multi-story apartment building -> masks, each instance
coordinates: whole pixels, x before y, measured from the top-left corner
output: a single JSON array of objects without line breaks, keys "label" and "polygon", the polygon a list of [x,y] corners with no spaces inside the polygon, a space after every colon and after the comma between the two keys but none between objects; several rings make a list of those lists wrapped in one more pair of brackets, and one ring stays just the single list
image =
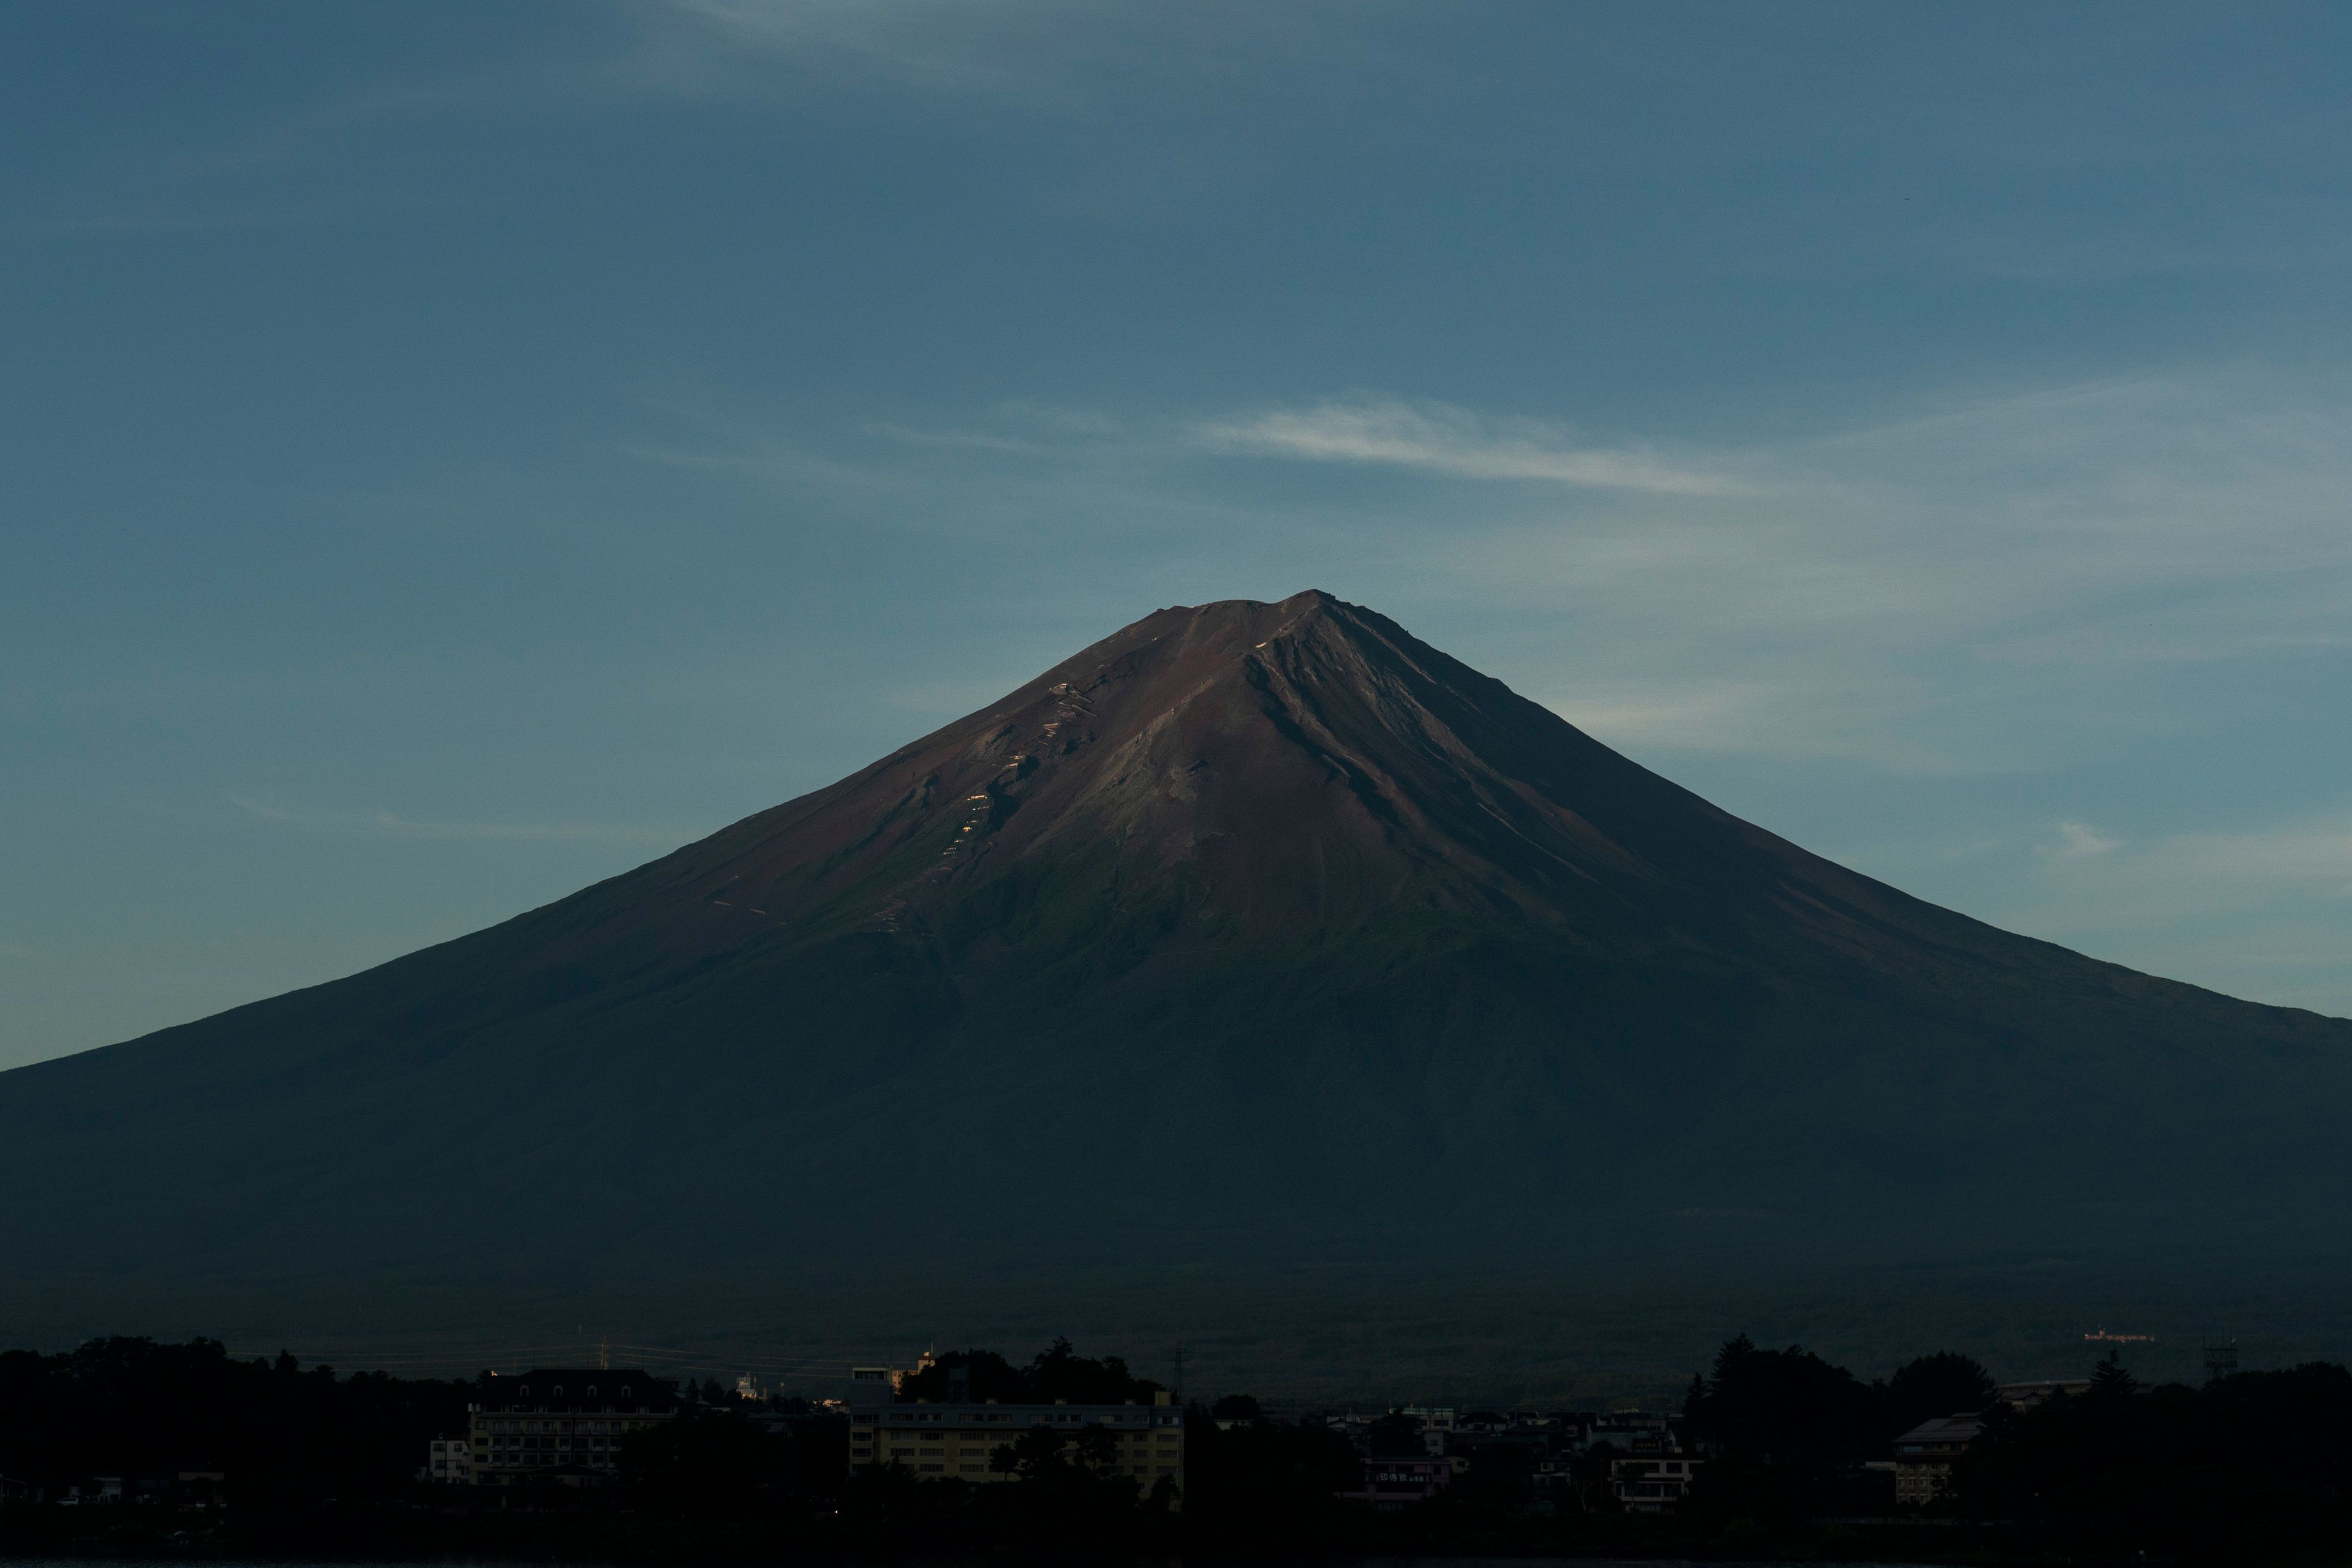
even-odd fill
[{"label": "multi-story apartment building", "polygon": [[628,1434],[675,1417],[678,1403],[670,1387],[640,1369],[537,1369],[524,1373],[495,1376],[478,1402],[469,1406],[470,1469],[477,1485],[500,1486],[535,1479],[572,1485],[596,1485],[612,1478],[621,1439]]},{"label": "multi-story apartment building", "polygon": [[1706,1461],[1699,1458],[1677,1455],[1611,1459],[1609,1472],[1611,1492],[1627,1512],[1659,1513],[1672,1509],[1687,1498],[1697,1467]]},{"label": "multi-story apartment building", "polygon": [[1948,1492],[1954,1463],[1982,1431],[1981,1416],[1972,1413],[1930,1419],[1898,1437],[1895,1444],[1895,1501],[1899,1504],[1923,1507],[1937,1500]]},{"label": "multi-story apartment building", "polygon": [[850,1406],[850,1473],[898,1465],[922,1478],[953,1478],[978,1485],[1011,1481],[1015,1476],[991,1464],[995,1449],[1008,1447],[1028,1432],[1043,1429],[1075,1440],[1097,1432],[1108,1440],[1096,1444],[1103,1471],[1132,1477],[1147,1494],[1168,1479],[1181,1500],[1184,1479],[1183,1414],[1163,1392],[1153,1405],[1009,1405],[990,1401],[902,1402],[893,1397],[893,1381],[887,1368],[860,1368],[854,1373]]},{"label": "multi-story apartment building", "polygon": [[472,1479],[470,1436],[430,1439],[427,1465],[418,1472],[418,1479],[445,1484],[470,1484]]}]

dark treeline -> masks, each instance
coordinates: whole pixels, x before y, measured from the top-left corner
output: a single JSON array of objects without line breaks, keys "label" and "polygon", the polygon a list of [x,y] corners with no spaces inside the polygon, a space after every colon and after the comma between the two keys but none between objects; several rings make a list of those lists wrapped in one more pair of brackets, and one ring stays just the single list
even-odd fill
[{"label": "dark treeline", "polygon": [[[711,1385],[685,1388],[678,1417],[625,1441],[614,1487],[601,1490],[432,1487],[415,1479],[429,1437],[459,1431],[477,1385],[230,1359],[217,1343],[101,1340],[63,1355],[0,1355],[0,1476],[50,1490],[100,1476],[221,1472],[218,1494],[92,1508],[16,1501],[0,1508],[0,1552],[719,1562],[1052,1550],[1223,1555],[1529,1554],[1689,1557],[1796,1555],[1958,1562],[2322,1562],[2352,1559],[2352,1374],[2332,1364],[2235,1375],[2201,1386],[2142,1387],[2111,1357],[2084,1393],[2019,1412],[1997,1402],[1985,1370],[1957,1353],[1926,1356],[1872,1384],[1799,1347],[1763,1350],[1738,1337],[1693,1382],[1679,1416],[1682,1451],[1701,1460],[1690,1495],[1666,1515],[1628,1514],[1612,1499],[1606,1443],[1574,1456],[1565,1487],[1534,1489],[1526,1449],[1465,1443],[1466,1467],[1442,1496],[1386,1514],[1336,1496],[1360,1484],[1366,1452],[1321,1418],[1272,1419],[1243,1394],[1187,1407],[1183,1496],[1102,1465],[1101,1433],[1029,1431],[998,1451],[1014,1483],[977,1485],[893,1468],[848,1478],[845,1421],[798,1401],[751,1405]],[[906,1397],[1149,1403],[1160,1390],[1114,1358],[1087,1359],[1059,1342],[1023,1364],[981,1351],[950,1353],[908,1381]],[[1925,1510],[1897,1510],[1886,1463],[1894,1437],[1929,1416],[1985,1412],[1982,1437],[1958,1460],[1949,1493]],[[1363,1446],[1372,1455],[1423,1452],[1413,1423],[1399,1415],[1372,1425]]]},{"label": "dark treeline", "polygon": [[430,1437],[462,1427],[471,1386],[466,1383],[398,1379],[372,1372],[341,1378],[328,1365],[303,1370],[291,1356],[238,1362],[214,1340],[163,1345],[143,1339],[110,1338],[55,1356],[19,1351],[0,1353],[0,1475],[52,1494],[104,1475],[162,1481],[185,1471],[222,1473],[221,1501],[249,1508],[391,1500],[403,1494]]},{"label": "dark treeline", "polygon": [[2340,1365],[2312,1363],[2289,1370],[2242,1373],[2197,1387],[2174,1384],[2143,1389],[2113,1360],[2099,1368],[2084,1395],[2053,1402],[2021,1415],[1996,1405],[1981,1439],[1957,1465],[1955,1508],[1970,1516],[2021,1520],[2066,1550],[2090,1556],[2230,1559],[2312,1552],[2339,1562],[2352,1558],[2352,1374]]},{"label": "dark treeline", "polygon": [[1151,1403],[1164,1385],[1131,1375],[1123,1359],[1114,1355],[1098,1360],[1077,1355],[1067,1339],[1057,1339],[1049,1348],[1024,1365],[1015,1365],[995,1352],[977,1349],[944,1353],[932,1364],[907,1375],[901,1390],[903,1398],[944,1401],[962,1387],[965,1397],[1013,1404],[1049,1404],[1060,1399],[1075,1404]]},{"label": "dark treeline", "polygon": [[1994,1381],[1977,1362],[1954,1352],[1940,1352],[1906,1363],[1885,1382],[1869,1384],[1800,1346],[1775,1352],[1758,1348],[1743,1334],[1720,1347],[1709,1374],[1696,1375],[1684,1405],[1684,1442],[1705,1458],[1690,1500],[1694,1512],[1773,1522],[1820,1516],[1870,1516],[1893,1511],[1893,1477],[1862,1468],[1887,1457],[1893,1438],[1931,1417],[1982,1410],[1993,1399]]}]

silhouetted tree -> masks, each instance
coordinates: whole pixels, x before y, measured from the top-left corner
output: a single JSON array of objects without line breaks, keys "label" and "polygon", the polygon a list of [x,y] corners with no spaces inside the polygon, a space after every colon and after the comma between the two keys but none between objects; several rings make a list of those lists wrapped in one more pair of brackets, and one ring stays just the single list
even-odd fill
[{"label": "silhouetted tree", "polygon": [[1688,1436],[1714,1451],[1694,1486],[1694,1501],[1718,1510],[1766,1518],[1832,1510],[1851,1490],[1861,1461],[1876,1457],[1885,1440],[1884,1415],[1873,1392],[1851,1374],[1796,1345],[1779,1352],[1758,1350],[1744,1333],[1725,1343],[1715,1358],[1712,1377],[1693,1391],[1685,1407]]},{"label": "silhouetted tree", "polygon": [[1371,1455],[1397,1457],[1423,1455],[1426,1450],[1420,1420],[1399,1413],[1391,1413],[1370,1424],[1368,1433],[1368,1445]]},{"label": "silhouetted tree", "polygon": [[899,1392],[904,1398],[945,1401],[960,1383],[975,1400],[995,1399],[1006,1403],[1051,1403],[1056,1399],[1076,1404],[1151,1403],[1163,1385],[1151,1380],[1134,1376],[1122,1359],[1114,1355],[1097,1360],[1078,1356],[1068,1340],[1058,1337],[1025,1366],[1016,1367],[997,1352],[976,1349],[944,1353],[930,1366],[904,1379]]},{"label": "silhouetted tree", "polygon": [[2113,1349],[2094,1367],[2089,1388],[2084,1395],[2086,1402],[2107,1404],[2126,1399],[2139,1391],[2139,1384],[2121,1362],[2119,1349]]},{"label": "silhouetted tree", "polygon": [[58,1356],[16,1351],[0,1355],[0,1472],[49,1489],[85,1483],[93,1475],[169,1476],[183,1470],[223,1470],[229,1500],[247,1510],[306,1507],[331,1497],[349,1502],[391,1500],[409,1488],[427,1438],[463,1428],[468,1391],[465,1384],[397,1379],[372,1372],[340,1380],[329,1366],[305,1370],[290,1353],[269,1360],[234,1361],[219,1342],[200,1338],[183,1344],[160,1344],[149,1339],[96,1339]]},{"label": "silhouetted tree", "polygon": [[617,1469],[618,1478],[638,1503],[662,1510],[706,1514],[769,1512],[807,1493],[812,1482],[789,1436],[763,1430],[738,1410],[688,1406],[670,1421],[655,1423],[621,1439]]},{"label": "silhouetted tree", "polygon": [[1932,1418],[1965,1413],[1980,1413],[1992,1402],[1995,1382],[1981,1365],[1969,1356],[1950,1352],[1941,1352],[1909,1361],[1897,1368],[1882,1388],[1888,1436],[1900,1435]]},{"label": "silhouetted tree", "polygon": [[1289,1423],[1263,1420],[1220,1431],[1213,1422],[1190,1421],[1186,1436],[1187,1490],[1183,1501],[1186,1527],[1217,1542],[1262,1552],[1271,1543],[1299,1545],[1324,1541],[1346,1511],[1333,1494],[1356,1489],[1361,1479],[1361,1459],[1346,1437],[1318,1422]]}]

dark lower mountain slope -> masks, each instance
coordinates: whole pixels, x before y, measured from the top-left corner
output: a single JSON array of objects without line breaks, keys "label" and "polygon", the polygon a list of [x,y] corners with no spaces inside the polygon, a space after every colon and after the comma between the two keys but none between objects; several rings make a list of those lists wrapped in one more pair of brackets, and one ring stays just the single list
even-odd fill
[{"label": "dark lower mountain slope", "polygon": [[544,909],[361,974],[118,1046],[0,1075],[1,1253],[17,1263],[0,1310],[299,1292],[691,1279],[715,1258],[1182,1258],[1243,1269],[1306,1247],[1426,1261],[1611,1243],[1623,1256],[1675,1214],[1761,1215],[1786,1236],[1932,1252],[1998,1237],[2263,1223],[2340,1244],[2352,1182],[2336,1141],[2352,1108],[2352,1023],[2244,1003],[2121,969],[1928,906],[1726,815],[1364,609],[1314,594],[1160,611],[856,774]]}]

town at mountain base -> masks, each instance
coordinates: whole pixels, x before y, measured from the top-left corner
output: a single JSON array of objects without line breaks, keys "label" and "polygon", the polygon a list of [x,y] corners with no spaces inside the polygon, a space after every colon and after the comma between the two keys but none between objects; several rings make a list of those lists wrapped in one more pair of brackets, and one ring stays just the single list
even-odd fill
[{"label": "town at mountain base", "polygon": [[[1036,1270],[1144,1279],[1163,1267],[1219,1282],[1202,1303],[1307,1300],[1280,1282],[1317,1265],[1578,1280],[1683,1276],[1801,1291],[1866,1263],[1927,1279],[1948,1260],[2082,1258],[2103,1280],[2151,1283],[2183,1267],[2345,1270],[2352,1173],[2336,1143],[2352,1107],[2352,1023],[2242,1002],[2102,963],[1925,904],[1724,814],[1368,610],[1316,594],[1160,611],[848,778],[541,910],[376,969],[110,1047],[0,1074],[0,1181],[26,1199],[0,1208],[0,1322],[172,1330],[277,1303],[325,1329],[404,1310],[492,1313],[625,1298],[658,1315],[780,1279],[965,1279],[1003,1310]],[[788,1289],[763,1310],[811,1330],[844,1308]]]}]

